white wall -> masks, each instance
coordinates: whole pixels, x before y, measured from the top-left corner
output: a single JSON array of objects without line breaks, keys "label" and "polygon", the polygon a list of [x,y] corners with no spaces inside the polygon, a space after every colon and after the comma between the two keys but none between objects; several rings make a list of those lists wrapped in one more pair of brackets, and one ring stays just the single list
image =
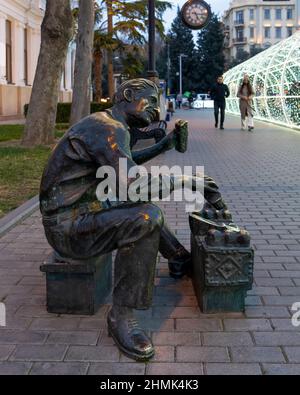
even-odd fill
[{"label": "white wall", "polygon": [[[24,104],[29,102],[32,87],[39,55],[41,40],[41,24],[43,19],[46,4],[45,0],[0,0],[0,119],[9,116],[22,116]],[[60,100],[65,101],[70,101],[72,93],[72,77],[71,72],[72,68],[71,63],[72,59],[71,52],[74,48],[74,44],[70,44],[70,49],[66,61],[66,88],[62,82],[62,92],[60,94]],[[12,84],[8,83],[6,76],[6,22],[8,19],[11,23],[12,37]],[[27,87],[26,83],[24,70],[25,66],[24,45],[24,32],[27,28]]]}]

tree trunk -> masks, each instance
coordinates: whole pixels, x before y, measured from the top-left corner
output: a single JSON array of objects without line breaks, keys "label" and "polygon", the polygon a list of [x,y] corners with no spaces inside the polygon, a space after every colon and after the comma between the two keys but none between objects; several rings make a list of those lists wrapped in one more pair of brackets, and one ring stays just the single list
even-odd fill
[{"label": "tree trunk", "polygon": [[[115,92],[114,85],[114,79],[113,58],[113,52],[110,48],[107,51],[108,72],[108,88],[109,96],[112,101]],[[113,34],[113,17],[112,0],[107,0],[107,4],[108,22],[108,32],[109,38],[112,38]]]},{"label": "tree trunk", "polygon": [[86,116],[90,114],[90,88],[92,63],[93,43],[94,29],[95,15],[94,0],[79,0],[79,12],[78,31],[76,47],[76,52],[75,67],[74,80],[73,99],[71,113],[70,126],[76,123]]},{"label": "tree trunk", "polygon": [[94,54],[94,73],[95,93],[95,101],[99,103],[100,103],[102,96],[102,81],[103,61],[103,56],[102,51],[95,51]]},{"label": "tree trunk", "polygon": [[46,144],[50,144],[54,142],[54,132],[56,117],[58,97],[61,81],[63,69],[67,53],[69,43],[72,37],[73,31],[73,18],[69,0],[48,0],[46,4],[46,10],[41,29],[41,47],[33,86],[22,143],[25,146],[33,146]]}]

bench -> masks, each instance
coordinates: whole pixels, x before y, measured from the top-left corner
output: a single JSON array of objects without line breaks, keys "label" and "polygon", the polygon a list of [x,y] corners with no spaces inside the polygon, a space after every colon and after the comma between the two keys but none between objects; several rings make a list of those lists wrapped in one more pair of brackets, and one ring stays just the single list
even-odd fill
[{"label": "bench", "polygon": [[112,285],[112,254],[104,255],[87,260],[76,261],[72,259],[58,259],[53,252],[48,260],[42,264],[40,268],[42,272],[46,274],[47,304],[47,310],[49,313],[62,314],[94,315],[102,304],[104,304],[107,297],[111,293]]},{"label": "bench", "polygon": [[166,135],[167,126],[167,122],[162,120],[163,121],[155,122],[157,123],[152,123],[149,127],[142,129],[141,129],[134,127],[130,129],[131,138],[130,145],[131,149],[136,145],[139,140],[150,139],[155,139],[155,143],[157,143],[163,139]]}]

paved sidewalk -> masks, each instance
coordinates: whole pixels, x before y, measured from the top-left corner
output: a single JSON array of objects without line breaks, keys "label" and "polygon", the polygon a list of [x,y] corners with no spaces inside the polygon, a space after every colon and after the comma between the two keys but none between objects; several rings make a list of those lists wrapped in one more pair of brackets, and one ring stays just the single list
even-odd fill
[{"label": "paved sidewalk", "polygon": [[[107,335],[105,319],[110,305],[104,305],[95,317],[59,316],[47,314],[45,306],[45,279],[38,268],[50,251],[43,233],[39,213],[37,212],[0,239],[0,300],[6,304],[8,316],[8,326],[0,330],[0,373],[19,374],[258,374],[300,374],[300,327],[296,328],[291,325],[291,306],[300,299],[300,134],[284,128],[258,123],[254,134],[240,131],[238,118],[229,116],[225,131],[214,130],[211,111],[183,111],[175,116],[189,119],[191,134],[188,154],[182,155],[172,151],[155,160],[154,164],[204,165],[207,173],[218,181],[237,223],[247,228],[251,233],[256,252],[255,269],[255,287],[248,297],[246,314],[204,315],[199,312],[190,279],[175,281],[168,277],[166,262],[161,258],[157,271],[155,295],[152,309],[141,314],[146,328],[151,331],[157,352],[153,361],[147,364],[135,363],[121,355]],[[187,220],[182,204],[165,204],[166,218],[181,240],[189,247],[189,232]]]}]

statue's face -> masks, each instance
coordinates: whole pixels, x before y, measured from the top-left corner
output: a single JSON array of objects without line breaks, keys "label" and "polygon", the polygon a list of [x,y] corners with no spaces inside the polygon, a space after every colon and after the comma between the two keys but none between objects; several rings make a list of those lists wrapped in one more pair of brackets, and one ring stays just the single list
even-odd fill
[{"label": "statue's face", "polygon": [[144,90],[135,92],[131,90],[127,90],[125,93],[126,99],[126,103],[125,110],[127,117],[127,122],[130,127],[134,127],[133,126],[141,128],[148,126],[152,123],[160,120],[160,116],[159,101],[158,95],[155,89],[149,87]]}]

